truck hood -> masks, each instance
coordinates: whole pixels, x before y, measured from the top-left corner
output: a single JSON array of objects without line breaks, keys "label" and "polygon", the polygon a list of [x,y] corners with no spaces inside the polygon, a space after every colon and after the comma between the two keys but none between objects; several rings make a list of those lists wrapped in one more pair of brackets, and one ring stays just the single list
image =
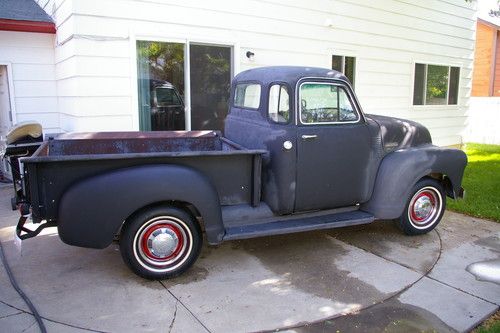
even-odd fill
[{"label": "truck hood", "polygon": [[370,114],[366,117],[374,121],[379,125],[380,129],[382,143],[385,153],[400,149],[432,144],[431,136],[427,128],[416,122],[408,120],[391,117]]}]

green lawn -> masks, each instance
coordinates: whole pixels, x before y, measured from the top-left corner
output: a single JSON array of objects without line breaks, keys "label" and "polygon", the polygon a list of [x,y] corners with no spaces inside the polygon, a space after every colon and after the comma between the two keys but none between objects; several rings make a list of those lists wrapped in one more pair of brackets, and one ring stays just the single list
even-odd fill
[{"label": "green lawn", "polygon": [[466,168],[462,185],[466,192],[465,200],[460,200],[456,201],[452,200],[448,200],[448,209],[477,217],[491,219],[500,222],[500,145],[492,145],[468,143],[465,148],[468,158],[468,164]]},{"label": "green lawn", "polygon": [[500,333],[500,311],[498,311],[485,321],[478,327],[471,332],[473,333]]}]

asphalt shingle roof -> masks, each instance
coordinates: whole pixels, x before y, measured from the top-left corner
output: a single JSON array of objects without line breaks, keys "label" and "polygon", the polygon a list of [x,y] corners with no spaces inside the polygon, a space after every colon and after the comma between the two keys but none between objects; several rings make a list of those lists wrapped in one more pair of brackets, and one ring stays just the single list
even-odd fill
[{"label": "asphalt shingle roof", "polygon": [[46,22],[53,23],[53,21],[49,15],[33,0],[0,0],[0,19],[6,19],[22,21],[31,21]]}]

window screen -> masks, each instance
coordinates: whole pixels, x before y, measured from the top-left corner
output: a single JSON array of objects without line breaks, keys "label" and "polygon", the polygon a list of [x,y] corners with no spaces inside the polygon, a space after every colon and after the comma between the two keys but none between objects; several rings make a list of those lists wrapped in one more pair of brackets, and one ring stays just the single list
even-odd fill
[{"label": "window screen", "polygon": [[458,103],[459,84],[460,68],[458,67],[451,67],[450,70],[449,94],[448,97],[448,104],[453,105],[459,104]]},{"label": "window screen", "polygon": [[416,105],[423,105],[424,103],[424,99],[425,77],[426,73],[425,75],[426,68],[424,64],[415,64],[414,85],[413,104]]},{"label": "window screen", "polygon": [[260,103],[261,87],[259,84],[249,83],[251,84],[239,84],[236,86],[234,100],[234,105],[235,107],[255,109],[259,108]]},{"label": "window screen", "polygon": [[351,83],[352,87],[354,87],[355,83],[355,77],[356,59],[355,57],[335,55],[333,55],[332,58],[332,69],[333,69],[342,73],[348,78]]}]

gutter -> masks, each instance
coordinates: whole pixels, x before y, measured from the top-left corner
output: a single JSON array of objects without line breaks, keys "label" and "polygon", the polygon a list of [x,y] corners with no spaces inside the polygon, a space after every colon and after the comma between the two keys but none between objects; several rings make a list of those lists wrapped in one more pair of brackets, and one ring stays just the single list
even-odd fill
[{"label": "gutter", "polygon": [[54,22],[33,21],[21,20],[1,19],[0,17],[0,30],[7,31],[31,32],[36,33],[47,33],[56,34],[56,29]]}]

